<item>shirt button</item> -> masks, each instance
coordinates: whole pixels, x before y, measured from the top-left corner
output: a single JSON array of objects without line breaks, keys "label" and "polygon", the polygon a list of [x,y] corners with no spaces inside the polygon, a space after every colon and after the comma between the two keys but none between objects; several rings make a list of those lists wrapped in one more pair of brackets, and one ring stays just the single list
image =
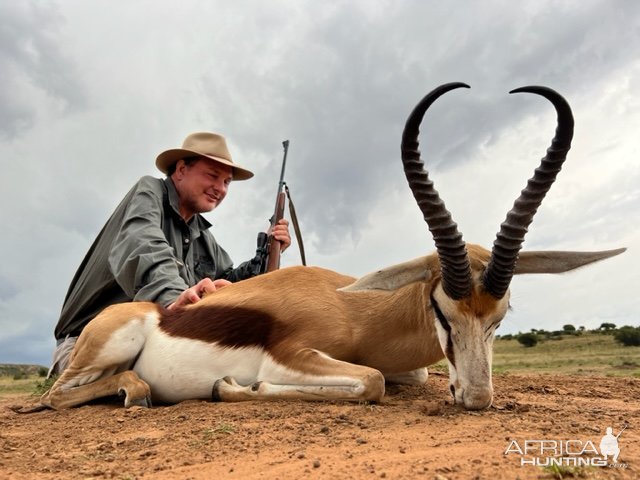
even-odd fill
[{"label": "shirt button", "polygon": [[190,240],[188,239],[190,238],[185,238],[184,241],[184,243],[188,244]]}]

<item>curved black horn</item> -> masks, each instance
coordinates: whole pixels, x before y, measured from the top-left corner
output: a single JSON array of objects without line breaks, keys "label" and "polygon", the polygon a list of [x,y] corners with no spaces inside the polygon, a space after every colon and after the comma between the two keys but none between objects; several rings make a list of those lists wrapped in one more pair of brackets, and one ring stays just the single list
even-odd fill
[{"label": "curved black horn", "polygon": [[519,252],[522,246],[526,232],[537,210],[560,170],[570,148],[573,135],[574,121],[570,106],[562,96],[550,88],[538,86],[529,86],[513,90],[509,93],[527,92],[543,96],[551,102],[557,111],[557,128],[554,137],[546,155],[525,188],[508,213],[497,234],[492,251],[491,259],[483,278],[484,287],[493,296],[499,299],[504,296],[513,276]]},{"label": "curved black horn", "polygon": [[428,175],[420,156],[418,137],[420,125],[426,111],[438,97],[449,91],[460,87],[471,88],[463,83],[456,82],[442,85],[429,93],[420,101],[408,118],[403,132],[401,150],[405,174],[410,187],[427,224],[433,236],[441,263],[442,283],[445,293],[453,299],[458,300],[470,296],[472,285],[470,264],[465,244],[450,213],[445,206]]}]

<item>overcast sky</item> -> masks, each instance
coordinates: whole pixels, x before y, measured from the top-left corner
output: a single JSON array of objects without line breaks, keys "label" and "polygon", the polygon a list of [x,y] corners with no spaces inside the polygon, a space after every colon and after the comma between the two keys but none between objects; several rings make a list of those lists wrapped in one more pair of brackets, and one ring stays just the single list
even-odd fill
[{"label": "overcast sky", "polygon": [[[531,226],[524,249],[587,250],[628,247],[626,254],[569,274],[516,277],[512,283],[512,308],[498,333],[560,328],[566,323],[593,328],[604,322],[639,325],[640,171],[638,131],[640,113],[640,2],[633,0],[519,1],[448,2],[436,1],[159,1],[54,1],[0,0],[0,226],[0,362],[49,364],[54,343],[53,332],[69,282],[95,236],[124,194],[143,175],[161,176],[153,164],[158,152],[180,146],[185,136],[197,130],[224,133],[235,161],[257,173],[251,181],[234,183],[222,207],[207,216],[217,239],[238,264],[254,255],[256,232],[264,230],[273,206],[285,138],[291,140],[286,177],[299,213],[309,263],[356,276],[428,253],[435,247],[404,178],[399,155],[400,135],[407,116],[423,95],[440,84],[458,80],[472,85],[470,90],[456,90],[441,98],[427,114],[421,129],[421,148],[431,176],[467,241],[490,247],[501,222],[548,147],[555,128],[555,111],[545,99],[529,94],[508,95],[507,91],[526,85],[547,85],[565,96],[573,108],[576,125],[573,146],[564,167]],[[295,244],[282,258],[285,265],[300,263]]]}]

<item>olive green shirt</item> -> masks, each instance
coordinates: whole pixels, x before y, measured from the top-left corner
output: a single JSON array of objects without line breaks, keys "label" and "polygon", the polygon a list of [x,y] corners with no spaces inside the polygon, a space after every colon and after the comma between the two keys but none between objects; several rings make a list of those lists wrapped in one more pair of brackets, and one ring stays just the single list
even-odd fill
[{"label": "olive green shirt", "polygon": [[103,309],[112,304],[131,301],[151,301],[166,306],[172,303],[186,289],[207,277],[214,279],[226,279],[233,282],[251,277],[254,270],[252,261],[245,262],[236,268],[226,251],[219,246],[209,230],[211,224],[200,215],[195,215],[188,223],[179,215],[178,196],[171,178],[161,179],[145,176],[131,189],[106,223],[83,260],[72,281],[66,296],[55,332],[56,339],[79,335],[85,325]]}]

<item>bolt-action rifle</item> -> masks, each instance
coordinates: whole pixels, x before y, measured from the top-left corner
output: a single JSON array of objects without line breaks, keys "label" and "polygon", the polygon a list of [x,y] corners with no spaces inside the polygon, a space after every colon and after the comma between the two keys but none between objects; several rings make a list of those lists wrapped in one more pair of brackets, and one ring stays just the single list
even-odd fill
[{"label": "bolt-action rifle", "polygon": [[289,207],[296,236],[300,250],[302,264],[306,266],[306,262],[302,240],[294,207],[289,194],[289,189],[284,179],[289,143],[289,139],[282,142],[284,150],[284,154],[275,205],[274,213],[269,221],[270,225],[268,231],[258,233],[256,256],[252,261],[254,274],[266,273],[279,269],[280,264],[281,246],[281,242],[273,238],[273,229],[284,216],[284,211],[286,199],[289,198]]}]

